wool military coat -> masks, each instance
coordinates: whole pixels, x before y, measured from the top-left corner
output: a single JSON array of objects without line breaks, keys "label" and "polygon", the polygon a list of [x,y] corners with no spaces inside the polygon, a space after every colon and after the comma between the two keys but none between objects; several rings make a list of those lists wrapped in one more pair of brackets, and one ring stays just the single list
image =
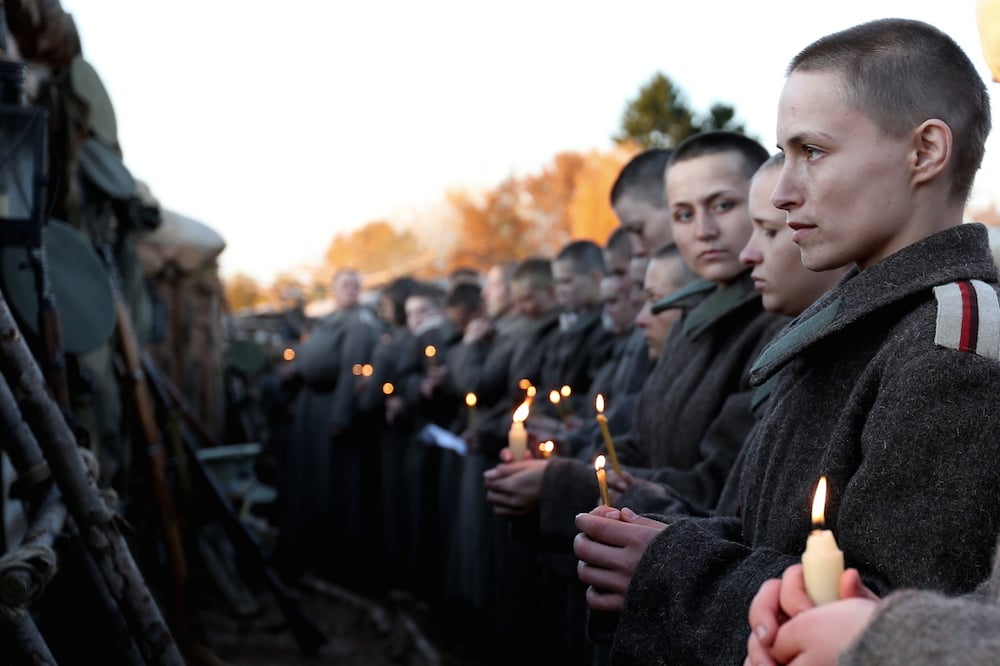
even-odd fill
[{"label": "wool military coat", "polygon": [[[639,395],[631,431],[625,436],[613,433],[620,464],[636,476],[653,476],[654,471],[670,468],[684,471],[701,482],[684,488],[699,493],[690,499],[698,505],[713,506],[754,420],[749,408],[752,389],[749,383],[749,368],[765,344],[788,319],[763,310],[759,294],[752,289],[748,271],[735,282],[708,293],[675,327]],[[544,474],[541,499],[540,522],[542,534],[560,535],[571,542],[576,533],[574,514],[593,508],[599,495],[592,463],[553,459]],[[641,512],[661,507],[667,493],[633,493],[631,489],[616,504]]]},{"label": "wool military coat", "polygon": [[996,290],[997,274],[984,226],[970,223],[937,233],[896,253],[864,271],[853,271],[837,286],[795,319],[763,352],[751,373],[757,386],[778,375],[764,413],[747,445],[739,489],[740,517],[685,518],[675,522],[650,543],[632,579],[612,649],[613,664],[741,664],[745,656],[748,605],[761,584],[800,560],[811,527],[810,507],[819,477],[829,478],[825,526],[832,530],[849,566],[858,568],[866,584],[881,595],[902,587],[920,587],[948,593],[968,592],[987,576],[1000,519],[1000,448],[997,444],[1000,431],[1000,363],[990,356],[935,344],[939,310],[932,287],[958,280],[983,280],[992,295]]}]

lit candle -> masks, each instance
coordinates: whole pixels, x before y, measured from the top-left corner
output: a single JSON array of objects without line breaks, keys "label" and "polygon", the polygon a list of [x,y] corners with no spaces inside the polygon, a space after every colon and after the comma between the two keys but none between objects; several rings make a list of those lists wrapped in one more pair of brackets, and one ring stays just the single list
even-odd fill
[{"label": "lit candle", "polygon": [[568,414],[572,414],[572,409],[570,399],[572,392],[572,388],[568,385],[563,385],[560,389],[560,394],[563,399],[563,403],[566,410]]},{"label": "lit candle", "polygon": [[373,375],[374,369],[371,364],[364,364],[361,368],[361,375],[365,377],[369,377]]},{"label": "lit candle", "polygon": [[564,423],[566,419],[566,415],[561,403],[561,396],[558,390],[553,389],[549,394],[549,400],[555,407],[558,414]]},{"label": "lit candle", "polygon": [[527,433],[524,424],[529,412],[530,406],[529,402],[526,400],[513,412],[512,424],[508,434],[508,445],[513,455],[513,460],[517,461],[524,459],[527,448]]},{"label": "lit candle", "polygon": [[354,364],[352,367],[352,374],[355,376],[361,376],[362,372],[362,365],[360,364]]},{"label": "lit candle", "polygon": [[806,548],[801,558],[806,590],[813,602],[818,605],[837,600],[839,596],[839,581],[844,569],[843,553],[839,549],[832,532],[823,528],[826,493],[826,476],[821,476],[813,499],[812,512],[812,520],[814,528],[808,537]]},{"label": "lit candle", "polygon": [[539,444],[539,453],[543,459],[549,459],[554,451],[554,443],[552,440],[548,440]]},{"label": "lit candle", "polygon": [[470,392],[465,395],[465,400],[468,410],[468,420],[467,427],[469,431],[474,431],[476,424],[476,412],[475,408],[477,403],[477,397],[475,393]]},{"label": "lit candle", "polygon": [[283,352],[283,360],[288,361],[294,360],[296,354],[294,349],[290,348],[286,348]]},{"label": "lit candle", "polygon": [[385,382],[382,386],[382,390],[385,395],[392,395],[394,391],[394,385],[390,382]]},{"label": "lit candle", "polygon": [[428,365],[432,368],[436,367],[436,348],[432,345],[427,345],[425,348],[424,353],[428,360]]},{"label": "lit candle", "polygon": [[606,479],[605,460],[605,455],[598,455],[595,459],[595,470],[600,492],[601,501],[604,506],[611,506],[610,498]]},{"label": "lit candle", "polygon": [[613,468],[616,474],[621,474],[621,469],[616,454],[615,447],[608,428],[606,416],[603,414],[604,408],[604,399],[602,394],[597,394],[595,401],[595,405],[597,413],[597,419],[608,454]]}]

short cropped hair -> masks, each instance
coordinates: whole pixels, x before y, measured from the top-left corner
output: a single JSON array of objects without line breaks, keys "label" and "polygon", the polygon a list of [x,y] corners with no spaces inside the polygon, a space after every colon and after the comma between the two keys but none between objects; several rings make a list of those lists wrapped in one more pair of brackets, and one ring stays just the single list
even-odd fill
[{"label": "short cropped hair", "polygon": [[631,256],[632,252],[632,246],[628,231],[624,226],[617,226],[609,235],[604,246],[605,250],[625,256]]},{"label": "short cropped hair", "polygon": [[620,171],[611,189],[610,200],[612,207],[625,193],[659,208],[664,206],[664,175],[672,150],[657,148],[652,148],[635,155]]},{"label": "short cropped hair", "polygon": [[747,179],[751,178],[758,168],[769,156],[768,150],[755,140],[741,133],[724,130],[715,130],[689,136],[676,146],[669,163],[671,165],[705,155],[725,153],[738,153],[742,158],[741,168]]},{"label": "short cropped hair", "polygon": [[457,307],[461,309],[465,312],[474,312],[482,303],[482,290],[478,285],[471,282],[458,282],[452,286],[448,292],[445,305],[449,308]]},{"label": "short cropped hair", "polygon": [[797,71],[820,71],[837,73],[842,80],[849,102],[891,136],[900,137],[928,119],[935,118],[947,123],[953,134],[953,154],[951,160],[953,179],[951,196],[964,202],[968,197],[985,152],[985,142],[991,128],[990,97],[984,82],[967,55],[953,39],[935,27],[920,21],[894,18],[870,21],[823,37],[803,49],[789,63],[787,75]]},{"label": "short cropped hair", "polygon": [[553,288],[554,280],[551,268],[551,261],[543,257],[530,257],[521,261],[515,269],[511,278],[511,282],[526,282],[532,290]]},{"label": "short cropped hair", "polygon": [[444,289],[438,285],[430,282],[418,282],[413,288],[408,297],[409,298],[423,298],[439,309],[444,307],[446,297],[446,293]]},{"label": "short cropped hair", "polygon": [[576,240],[568,243],[560,250],[556,257],[556,261],[564,261],[570,264],[572,272],[579,275],[594,272],[604,273],[605,268],[603,251],[597,244],[589,240]]},{"label": "short cropped hair", "polygon": [[679,248],[674,242],[669,242],[655,251],[650,260],[671,259],[676,259],[672,273],[670,277],[672,283],[675,287],[679,288],[686,285],[699,277],[684,260]]}]

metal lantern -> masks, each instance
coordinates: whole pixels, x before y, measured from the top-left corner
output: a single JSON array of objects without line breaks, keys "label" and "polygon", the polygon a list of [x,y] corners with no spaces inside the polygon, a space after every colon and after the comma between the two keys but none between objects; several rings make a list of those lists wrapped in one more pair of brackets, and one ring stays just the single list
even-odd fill
[{"label": "metal lantern", "polygon": [[47,113],[43,108],[23,104],[26,63],[0,59],[0,244],[39,246],[41,242],[41,227],[46,214],[44,202],[48,175],[47,132]]}]

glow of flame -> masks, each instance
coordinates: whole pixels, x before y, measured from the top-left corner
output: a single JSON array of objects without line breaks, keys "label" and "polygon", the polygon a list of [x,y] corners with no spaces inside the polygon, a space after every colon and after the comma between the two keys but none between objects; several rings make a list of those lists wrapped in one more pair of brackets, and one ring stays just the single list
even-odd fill
[{"label": "glow of flame", "polygon": [[292,361],[295,357],[295,351],[290,348],[286,348],[283,352],[283,359],[286,361]]},{"label": "glow of flame", "polygon": [[385,395],[391,395],[394,391],[394,387],[391,382],[387,382],[382,385],[382,390]]},{"label": "glow of flame", "polygon": [[548,457],[553,452],[554,448],[554,443],[552,440],[548,440],[539,444],[539,450],[544,457]]},{"label": "glow of flame", "polygon": [[425,347],[424,353],[427,358],[433,358],[436,354],[436,349],[433,345],[429,345]]},{"label": "glow of flame", "polygon": [[556,390],[552,390],[549,394],[549,401],[554,405],[560,403],[560,393]]},{"label": "glow of flame", "polygon": [[522,378],[518,383],[518,387],[522,390],[527,390],[531,385],[530,380],[526,378]]},{"label": "glow of flame", "polygon": [[812,522],[815,527],[819,528],[824,524],[825,516],[825,506],[827,481],[825,476],[821,476],[816,489],[812,505]]},{"label": "glow of flame", "polygon": [[361,376],[369,377],[373,375],[373,366],[370,364],[364,364],[361,368]]},{"label": "glow of flame", "polygon": [[569,398],[572,392],[570,385],[563,385],[560,389],[560,393],[562,397]]},{"label": "glow of flame", "polygon": [[466,394],[465,398],[465,402],[468,407],[474,407],[477,403],[477,396],[471,392]]},{"label": "glow of flame", "polygon": [[532,399],[533,399],[536,394],[536,387],[533,386],[529,384],[526,390],[526,394],[527,398]]},{"label": "glow of flame", "polygon": [[352,374],[356,376],[360,376],[362,373],[362,365],[360,364],[354,364],[352,367]]},{"label": "glow of flame", "polygon": [[605,405],[605,403],[603,395],[599,393],[596,397],[595,402],[595,408],[598,413],[603,413]]},{"label": "glow of flame", "polygon": [[594,463],[595,471],[600,470],[604,468],[606,463],[606,459],[604,455],[600,453],[595,459]]},{"label": "glow of flame", "polygon": [[513,421],[523,423],[527,418],[529,414],[530,405],[529,401],[525,400],[515,410],[513,414]]}]

